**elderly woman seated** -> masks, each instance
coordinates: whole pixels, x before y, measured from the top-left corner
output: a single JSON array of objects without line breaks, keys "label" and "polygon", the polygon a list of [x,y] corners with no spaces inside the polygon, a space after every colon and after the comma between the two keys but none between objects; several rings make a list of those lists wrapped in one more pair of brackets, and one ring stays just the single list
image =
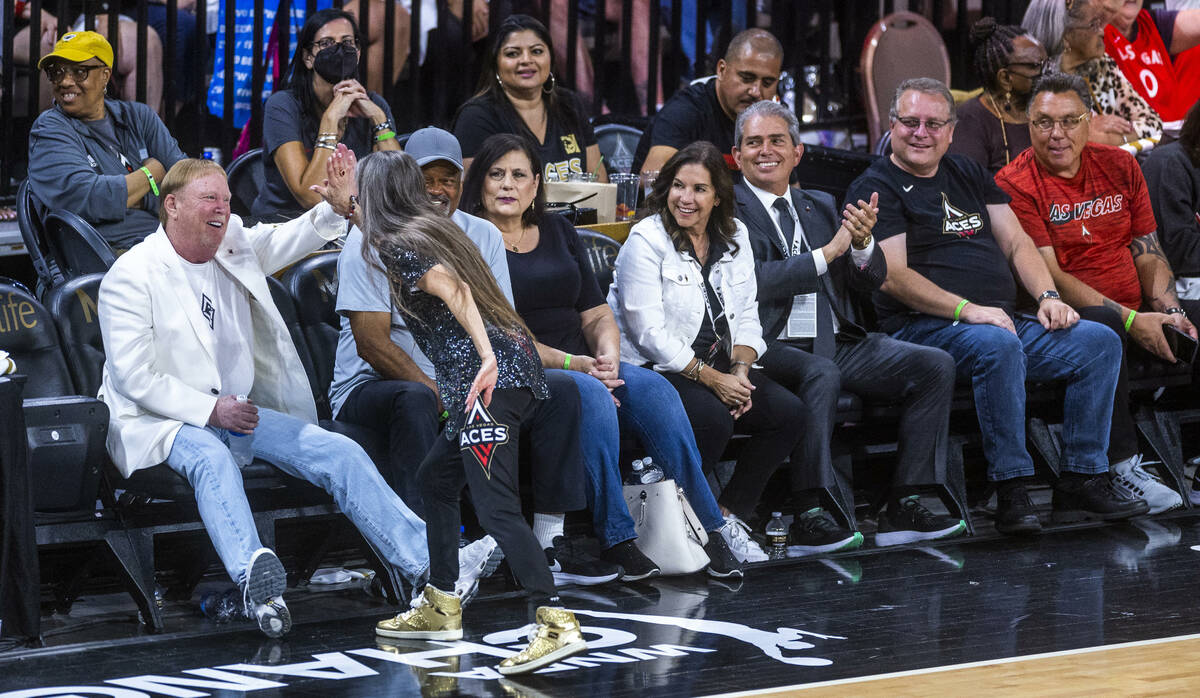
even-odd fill
[{"label": "elderly woman seated", "polygon": [[38,116],[31,130],[29,149],[29,184],[36,202],[42,209],[64,209],[77,214],[95,227],[113,248],[126,250],[158,228],[158,186],[168,169],[185,155],[154,111],[144,104],[105,98],[105,91],[112,76],[113,49],[101,34],[89,31],[67,32],[37,64],[49,80],[55,105]]}]

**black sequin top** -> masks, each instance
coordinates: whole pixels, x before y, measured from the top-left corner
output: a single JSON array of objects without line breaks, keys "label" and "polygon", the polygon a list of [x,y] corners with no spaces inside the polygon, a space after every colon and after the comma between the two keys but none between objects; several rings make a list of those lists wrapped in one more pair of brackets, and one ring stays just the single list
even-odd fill
[{"label": "black sequin top", "polygon": [[[440,397],[449,414],[443,435],[453,441],[465,418],[466,396],[481,364],[480,358],[469,335],[442,300],[418,289],[416,283],[438,262],[401,247],[393,255],[383,255],[390,276],[398,282],[411,321],[408,325],[418,346],[433,363]],[[549,395],[541,362],[533,340],[522,331],[507,332],[489,324],[486,331],[498,363],[497,388],[529,388],[537,399],[546,399]]]}]

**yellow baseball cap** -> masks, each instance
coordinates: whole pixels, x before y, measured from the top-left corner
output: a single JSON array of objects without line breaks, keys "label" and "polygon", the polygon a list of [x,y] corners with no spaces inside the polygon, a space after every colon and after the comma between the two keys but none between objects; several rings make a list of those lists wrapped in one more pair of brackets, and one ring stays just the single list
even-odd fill
[{"label": "yellow baseball cap", "polygon": [[39,71],[49,59],[59,58],[76,63],[81,63],[93,57],[98,58],[106,65],[111,68],[113,64],[113,49],[105,37],[95,31],[80,31],[65,33],[56,43],[52,52],[42,57],[38,63]]}]

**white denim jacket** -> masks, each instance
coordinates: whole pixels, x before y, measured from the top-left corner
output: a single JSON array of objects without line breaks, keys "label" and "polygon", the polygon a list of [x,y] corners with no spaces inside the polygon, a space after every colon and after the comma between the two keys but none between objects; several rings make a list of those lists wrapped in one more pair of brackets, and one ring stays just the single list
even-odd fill
[{"label": "white denim jacket", "polygon": [[[636,364],[652,363],[655,370],[681,373],[695,355],[691,347],[699,331],[706,311],[701,288],[701,265],[689,253],[676,251],[659,215],[639,221],[633,228],[616,259],[614,278],[607,297],[621,332],[621,355],[623,360]],[[759,318],[753,254],[746,227],[735,218],[737,254],[728,249],[712,266],[708,280],[723,300],[734,344],[753,347],[761,358],[766,349]]]}]

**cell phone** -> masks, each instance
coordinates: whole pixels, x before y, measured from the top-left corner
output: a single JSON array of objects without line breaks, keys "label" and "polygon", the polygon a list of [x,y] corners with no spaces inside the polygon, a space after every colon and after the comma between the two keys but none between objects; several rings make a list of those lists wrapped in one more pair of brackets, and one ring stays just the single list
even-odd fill
[{"label": "cell phone", "polygon": [[1171,324],[1163,324],[1163,330],[1164,336],[1171,351],[1179,362],[1192,364],[1197,356],[1198,342],[1189,335],[1181,331]]}]

